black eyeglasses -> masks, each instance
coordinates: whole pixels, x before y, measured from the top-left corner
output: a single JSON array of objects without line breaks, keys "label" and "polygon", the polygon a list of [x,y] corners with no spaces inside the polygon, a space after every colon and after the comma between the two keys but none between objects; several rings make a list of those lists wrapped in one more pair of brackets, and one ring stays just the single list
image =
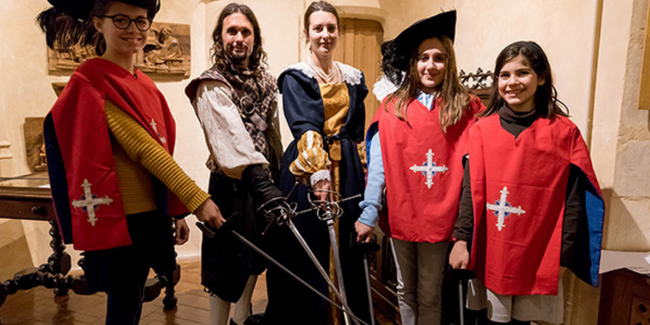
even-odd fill
[{"label": "black eyeglasses", "polygon": [[111,18],[116,28],[126,30],[124,29],[128,29],[132,22],[133,22],[136,28],[141,31],[148,31],[151,27],[151,23],[152,23],[151,19],[143,17],[139,17],[135,19],[131,19],[125,15],[117,14],[119,15],[108,16],[110,15],[98,16],[104,18]]}]

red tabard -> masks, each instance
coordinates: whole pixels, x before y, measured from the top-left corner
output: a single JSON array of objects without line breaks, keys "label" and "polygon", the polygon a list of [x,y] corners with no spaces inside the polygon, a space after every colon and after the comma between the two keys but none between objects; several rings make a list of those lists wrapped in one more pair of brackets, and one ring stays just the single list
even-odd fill
[{"label": "red tabard", "polygon": [[470,103],[471,108],[458,123],[447,128],[446,134],[441,131],[439,116],[440,100],[436,100],[434,109],[430,111],[416,99],[411,100],[407,110],[408,123],[400,120],[395,116],[392,103],[388,105],[388,112],[384,110],[385,101],[377,111],[378,125],[386,183],[386,206],[388,210],[388,218],[379,218],[382,229],[393,238],[415,242],[437,242],[450,241],[454,223],[457,217],[463,173],[462,157],[465,153],[469,127],[475,122],[475,114],[484,108],[479,99],[474,97]]},{"label": "red tabard", "polygon": [[568,118],[558,117],[551,119],[539,118],[516,138],[501,126],[499,114],[494,114],[477,122],[470,131],[469,141],[471,189],[475,222],[471,259],[469,268],[475,270],[477,276],[490,290],[503,295],[558,295],[558,277],[561,249],[561,240],[566,190],[571,163],[581,168],[599,191],[586,145],[578,129]]},{"label": "red tabard", "polygon": [[[75,249],[84,250],[101,250],[131,244],[127,228],[124,208],[118,184],[104,108],[107,99],[125,111],[153,136],[166,150],[172,155],[175,141],[175,123],[163,96],[149,77],[137,70],[135,76],[112,62],[98,58],[86,61],[73,74],[51,111],[57,139],[65,167],[71,216],[73,241]],[[183,214],[186,210],[175,195],[169,195],[170,215]],[[94,210],[96,221],[89,214],[89,210]],[[87,202],[94,197],[95,202]],[[59,201],[54,204],[65,204]]]}]

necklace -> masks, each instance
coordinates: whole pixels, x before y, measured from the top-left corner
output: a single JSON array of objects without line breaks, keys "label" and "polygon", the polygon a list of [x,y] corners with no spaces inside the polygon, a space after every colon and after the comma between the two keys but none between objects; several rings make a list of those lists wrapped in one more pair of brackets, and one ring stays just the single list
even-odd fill
[{"label": "necklace", "polygon": [[340,71],[337,64],[333,63],[329,74],[326,74],[323,69],[318,67],[312,62],[311,57],[307,59],[310,66],[315,72],[319,79],[325,83],[335,83],[339,81],[340,79]]}]

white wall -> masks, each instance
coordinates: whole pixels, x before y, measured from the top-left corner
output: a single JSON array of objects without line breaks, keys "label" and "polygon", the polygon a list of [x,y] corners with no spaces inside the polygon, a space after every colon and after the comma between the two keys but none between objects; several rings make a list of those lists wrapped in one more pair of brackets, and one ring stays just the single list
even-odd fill
[{"label": "white wall", "polygon": [[537,42],[544,50],[549,57],[560,99],[566,103],[570,110],[573,120],[586,135],[588,128],[594,46],[594,31],[596,20],[596,1],[574,1],[552,0],[545,1],[529,0],[514,1],[504,0],[479,1],[443,0],[437,1],[413,0],[407,15],[405,26],[418,19],[455,8],[458,12],[455,46],[458,67],[466,72],[474,72],[479,66],[485,71],[493,71],[497,55],[504,47],[513,42],[523,40],[531,40]]},{"label": "white wall", "polygon": [[650,175],[650,115],[648,110],[638,110],[643,53],[643,42],[647,27],[648,0],[620,1],[606,0],[604,4],[603,27],[598,75],[596,82],[596,104],[594,118],[594,145],[592,151],[599,159],[595,160],[595,167],[604,174],[603,181],[609,200],[604,246],[608,249],[646,251],[650,249],[650,184],[647,180]]},{"label": "white wall", "polygon": [[[646,181],[650,175],[650,133],[648,111],[637,111],[642,43],[648,11],[648,0],[619,1],[615,0],[519,0],[464,1],[458,0],[332,0],[343,16],[378,20],[383,25],[385,39],[392,38],[414,21],[453,8],[459,10],[455,45],[459,68],[472,73],[478,67],[493,71],[494,60],[501,49],[513,41],[534,40],[544,48],[550,60],[560,98],[569,106],[573,120],[580,128],[586,138],[591,138],[590,145],[596,171],[605,193],[608,211],[605,247],[627,250],[650,250],[650,183]],[[0,38],[3,42],[0,54],[0,159],[0,176],[12,176],[27,173],[22,129],[25,117],[44,116],[56,99],[51,87],[51,82],[66,81],[67,77],[50,76],[47,72],[47,56],[44,38],[34,22],[35,16],[48,5],[46,0],[5,0],[0,3]],[[264,45],[269,57],[270,72],[276,76],[288,66],[306,57],[307,52],[302,37],[302,14],[310,0],[243,0],[256,14],[262,29]],[[208,155],[202,132],[183,90],[189,79],[157,83],[166,96],[178,125],[177,161],[204,190],[208,182],[208,170],[203,166]],[[212,43],[211,36],[219,11],[230,1],[188,0],[163,0],[163,7],[156,21],[190,24],[192,44],[192,79],[210,66],[209,49]],[[49,224],[23,221],[23,227],[34,266],[43,263],[49,254]],[[198,229],[193,228],[191,242],[179,249],[180,256],[199,255],[200,238]],[[584,317],[579,324],[592,324],[595,316],[593,310],[583,311]],[[282,125],[285,146],[291,139],[287,127]],[[598,295],[585,290],[576,293],[592,297]],[[12,146],[2,149],[3,141]]]},{"label": "white wall", "polygon": [[[67,81],[68,76],[49,76],[47,69],[47,52],[43,34],[37,27],[34,21],[37,14],[48,6],[47,0],[7,0],[0,3],[0,35],[3,42],[3,49],[0,53],[1,81],[0,94],[7,94],[0,99],[0,146],[4,138],[11,146],[8,151],[3,149],[0,154],[9,152],[14,158],[0,160],[0,176],[6,177],[29,173],[24,151],[24,139],[22,132],[25,117],[44,116],[56,99],[50,83]],[[156,21],[190,25],[192,54],[191,78],[177,81],[157,81],[158,86],[165,96],[176,120],[178,133],[175,158],[179,164],[203,189],[207,189],[209,174],[204,165],[208,155],[203,133],[183,90],[189,81],[211,66],[209,51],[212,44],[211,35],[219,13],[230,1],[188,0],[164,0],[161,10],[156,17]],[[277,77],[287,66],[299,61],[305,54],[301,17],[309,1],[299,0],[271,1],[247,0],[240,2],[249,5],[255,13],[261,26],[265,49],[267,53],[270,72]],[[46,223],[23,221],[24,229],[34,266],[43,263],[49,255],[49,227]],[[390,12],[380,8],[381,2],[367,0],[334,2],[341,5],[341,16],[353,16],[380,20]],[[190,216],[188,222],[192,228],[190,242],[178,248],[179,256],[192,256],[200,254],[200,231],[194,226],[195,218]],[[292,140],[281,111],[283,141],[286,146]],[[388,2],[392,12],[398,3]],[[78,254],[74,253],[73,264],[78,258]],[[74,252],[70,246],[67,252]]]}]

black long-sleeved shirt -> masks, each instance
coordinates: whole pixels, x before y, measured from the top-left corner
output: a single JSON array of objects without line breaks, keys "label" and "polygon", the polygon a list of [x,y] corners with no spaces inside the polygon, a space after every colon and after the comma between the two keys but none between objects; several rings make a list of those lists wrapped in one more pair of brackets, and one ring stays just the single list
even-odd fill
[{"label": "black long-sleeved shirt", "polygon": [[[562,240],[562,250],[560,266],[568,266],[575,245],[579,224],[579,220],[586,215],[584,207],[580,179],[581,172],[578,167],[571,165],[569,175],[565,199],[566,201],[564,213]],[[469,160],[464,158],[464,172],[458,218],[457,218],[452,236],[458,240],[463,240],[471,245],[473,233],[474,218],[470,183]],[[507,131],[516,137],[527,128],[531,126],[539,117],[539,115],[535,110],[525,113],[519,113],[512,110],[508,107],[504,105],[497,113],[500,117],[501,126]]]}]

